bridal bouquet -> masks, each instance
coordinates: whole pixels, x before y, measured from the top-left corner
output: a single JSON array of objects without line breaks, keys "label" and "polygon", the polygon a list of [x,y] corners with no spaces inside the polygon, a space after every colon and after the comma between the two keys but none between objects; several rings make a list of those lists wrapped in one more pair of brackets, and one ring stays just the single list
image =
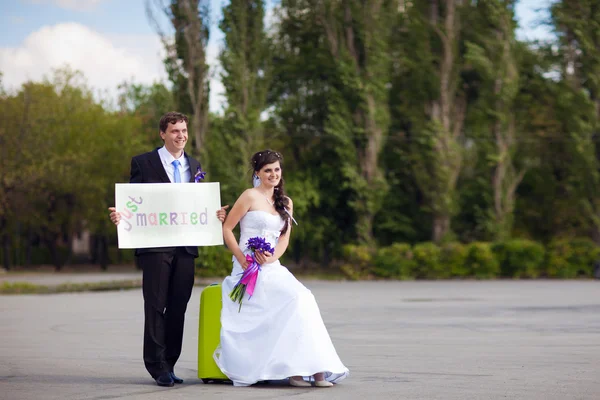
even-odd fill
[{"label": "bridal bouquet", "polygon": [[252,251],[252,254],[246,255],[246,259],[249,264],[248,268],[242,273],[242,276],[229,295],[231,300],[239,303],[239,313],[241,310],[242,302],[245,292],[249,295],[248,300],[252,297],[256,283],[260,266],[256,261],[254,255],[257,251],[274,253],[274,250],[268,242],[264,238],[258,237],[253,237],[248,240],[246,245],[248,249]]}]

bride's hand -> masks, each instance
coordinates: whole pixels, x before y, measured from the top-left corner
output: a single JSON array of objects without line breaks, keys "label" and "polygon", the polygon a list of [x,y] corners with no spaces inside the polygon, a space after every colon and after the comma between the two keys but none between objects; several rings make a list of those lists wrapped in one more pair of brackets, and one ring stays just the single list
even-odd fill
[{"label": "bride's hand", "polygon": [[238,261],[241,266],[243,270],[245,270],[249,267],[249,263],[246,258],[242,259],[243,260],[238,259]]},{"label": "bride's hand", "polygon": [[261,265],[270,263],[276,261],[271,257],[273,253],[267,252],[256,252],[255,254],[255,258],[257,262]]}]

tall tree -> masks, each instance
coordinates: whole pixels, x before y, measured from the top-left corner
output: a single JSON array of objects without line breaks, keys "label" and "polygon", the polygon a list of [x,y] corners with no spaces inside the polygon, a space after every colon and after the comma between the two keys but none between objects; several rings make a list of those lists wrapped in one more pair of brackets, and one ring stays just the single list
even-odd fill
[{"label": "tall tree", "polygon": [[466,42],[466,59],[478,76],[471,84],[476,86],[477,98],[475,105],[484,120],[482,133],[479,137],[484,143],[488,142],[494,145],[487,151],[486,158],[492,168],[491,183],[493,194],[493,205],[489,213],[491,218],[488,225],[494,238],[499,240],[508,238],[511,234],[516,191],[527,169],[527,165],[516,166],[515,161],[518,149],[518,127],[515,118],[515,101],[519,92],[519,71],[515,36],[514,0],[479,0],[470,11],[469,22],[473,29],[472,40]]},{"label": "tall tree", "polygon": [[398,2],[389,0],[345,1],[315,0],[312,8],[323,31],[335,71],[328,100],[328,120],[325,128],[326,132],[337,140],[336,151],[340,154],[344,183],[352,192],[350,203],[356,215],[356,237],[359,242],[373,243],[373,221],[385,197],[387,186],[381,167],[381,152],[385,142],[389,121],[389,83],[391,79],[391,66],[390,51],[392,24],[398,11]]},{"label": "tall tree", "polygon": [[[165,65],[175,93],[179,110],[192,115],[191,126],[194,148],[197,153],[203,152],[208,129],[209,81],[209,69],[206,61],[206,52],[209,38],[210,16],[210,2],[206,0],[172,0],[165,4],[165,0],[146,0],[146,9],[148,17],[161,39],[166,51]],[[174,30],[174,40],[164,30],[154,14],[158,11],[168,18]]]},{"label": "tall tree", "polygon": [[270,47],[265,31],[264,22],[264,0],[231,0],[229,4],[223,8],[223,18],[219,25],[225,36],[225,46],[219,56],[223,72],[221,76],[224,87],[227,104],[223,123],[219,130],[225,152],[230,155],[228,167],[221,170],[223,189],[233,195],[238,194],[248,185],[249,160],[252,154],[264,147],[264,132],[261,114],[265,111],[268,90],[271,78]]},{"label": "tall tree", "polygon": [[329,113],[328,100],[335,80],[336,72],[327,44],[324,40],[324,32],[315,15],[312,0],[284,0],[275,10],[275,18],[278,22],[274,37],[273,66],[273,78],[269,93],[269,103],[273,108],[273,113],[265,128],[267,132],[280,133],[276,138],[269,138],[269,144],[283,151],[285,159],[285,173],[288,191],[294,200],[294,211],[299,222],[306,221],[311,223],[300,223],[292,237],[291,252],[296,262],[309,265],[310,261],[316,261],[324,265],[330,265],[331,260],[340,255],[342,245],[356,239],[354,213],[347,200],[353,193],[344,183],[342,168],[345,162],[336,148],[340,143],[335,136],[326,134],[326,126]]},{"label": "tall tree", "polygon": [[460,0],[441,1],[437,0],[430,0],[426,2],[417,2],[407,9],[407,27],[404,33],[402,47],[403,53],[409,61],[402,70],[403,78],[398,80],[405,91],[406,103],[414,99],[414,104],[404,104],[406,118],[408,124],[414,175],[432,218],[432,239],[437,242],[446,237],[451,231],[451,220],[457,211],[457,191],[456,186],[463,162],[463,127],[466,111],[466,98],[461,77],[462,67],[462,60],[459,53],[459,46],[461,38],[460,15],[464,6]]},{"label": "tall tree", "polygon": [[551,18],[557,37],[559,68],[563,79],[571,93],[566,95],[571,99],[571,111],[565,121],[565,131],[570,135],[573,145],[572,149],[577,155],[572,176],[574,184],[579,190],[582,208],[594,225],[592,235],[596,242],[600,244],[600,164],[599,159],[600,151],[600,4],[596,0],[561,0],[551,6]]}]

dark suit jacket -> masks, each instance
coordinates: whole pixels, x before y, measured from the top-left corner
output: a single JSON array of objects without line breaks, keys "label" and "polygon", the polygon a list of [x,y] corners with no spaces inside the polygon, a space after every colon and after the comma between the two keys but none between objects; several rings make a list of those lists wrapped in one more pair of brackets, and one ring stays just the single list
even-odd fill
[{"label": "dark suit jacket", "polygon": [[[153,151],[133,157],[131,162],[130,179],[130,183],[171,183],[161,161],[157,148]],[[194,182],[194,175],[200,165],[199,162],[186,154],[184,154],[188,161],[190,169],[190,182]],[[165,252],[174,250],[174,247],[162,247],[158,248],[146,248],[136,249],[135,255],[151,252]],[[187,252],[195,257],[198,257],[198,248],[193,246],[184,247]]]}]

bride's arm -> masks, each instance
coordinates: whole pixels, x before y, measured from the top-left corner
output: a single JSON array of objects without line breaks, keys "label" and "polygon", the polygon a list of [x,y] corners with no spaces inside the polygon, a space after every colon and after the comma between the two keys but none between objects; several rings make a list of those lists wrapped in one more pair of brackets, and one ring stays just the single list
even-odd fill
[{"label": "bride's arm", "polygon": [[242,195],[238,198],[230,212],[227,216],[222,228],[224,241],[228,248],[233,254],[241,265],[243,269],[246,269],[248,265],[245,256],[239,247],[236,239],[233,230],[239,222],[242,217],[246,214],[250,207],[251,203],[251,198],[249,189],[242,193]]},{"label": "bride's arm", "polygon": [[281,235],[276,246],[272,255],[267,256],[265,255],[270,253],[263,254],[259,254],[255,255],[257,261],[260,265],[270,263],[277,261],[285,252],[288,246],[291,232],[292,226],[291,216],[293,216],[293,204],[292,200],[288,196],[288,209],[290,216],[288,222],[288,228],[285,234]]}]

